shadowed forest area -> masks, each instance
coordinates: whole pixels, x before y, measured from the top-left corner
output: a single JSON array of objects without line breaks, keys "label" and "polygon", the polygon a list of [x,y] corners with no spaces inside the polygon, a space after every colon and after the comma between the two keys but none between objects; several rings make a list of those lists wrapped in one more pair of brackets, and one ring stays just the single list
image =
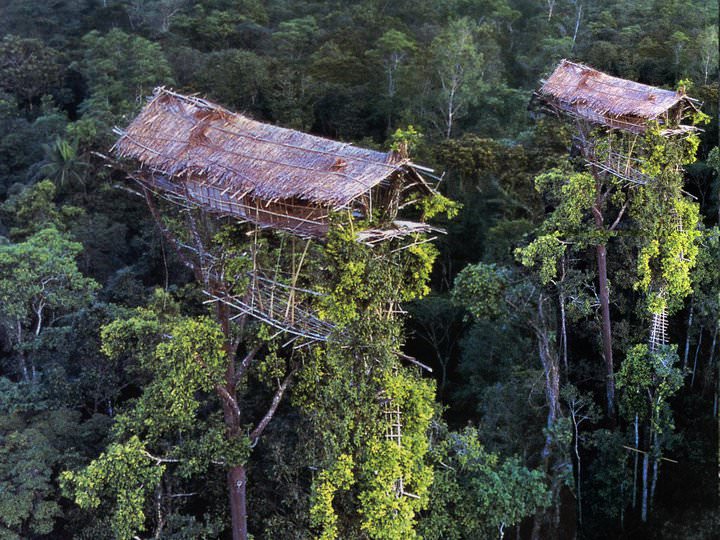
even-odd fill
[{"label": "shadowed forest area", "polygon": [[[720,198],[718,4],[709,0],[52,0],[1,0],[0,10],[0,539],[444,540],[711,539],[720,535],[720,403]],[[675,96],[688,106],[683,120],[635,116],[637,126],[578,125],[593,103],[554,106],[547,80],[563,59],[654,88],[643,99]],[[237,170],[227,157],[273,163],[262,179],[266,193],[240,224],[229,212],[211,213],[191,190],[192,175],[230,184],[258,173],[260,165]],[[271,126],[248,122],[245,146],[214,146],[211,131],[228,138],[239,121],[230,110]],[[289,175],[285,161],[319,141],[279,127],[351,144],[366,151],[326,141]],[[274,185],[294,186],[293,208],[306,230],[280,225],[276,213],[291,208]],[[333,179],[342,178],[349,196],[334,194],[327,214],[317,217]],[[350,189],[358,162],[377,188]],[[201,167],[176,143],[203,149]],[[127,128],[140,113],[146,130]],[[328,158],[324,177],[311,164]],[[158,109],[143,109],[154,94]],[[639,100],[637,86],[623,97]]]}]

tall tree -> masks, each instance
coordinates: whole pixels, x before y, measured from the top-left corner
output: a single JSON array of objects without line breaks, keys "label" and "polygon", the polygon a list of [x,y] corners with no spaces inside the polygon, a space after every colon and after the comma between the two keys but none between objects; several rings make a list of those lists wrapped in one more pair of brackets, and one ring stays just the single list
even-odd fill
[{"label": "tall tree", "polygon": [[0,323],[14,351],[17,362],[17,372],[24,381],[37,381],[38,367],[29,353],[34,343],[45,329],[53,324],[64,315],[88,304],[98,286],[94,281],[82,275],[78,269],[76,259],[83,247],[55,228],[46,228],[30,236],[26,241],[15,244],[0,245],[0,297],[3,301],[0,307]]},{"label": "tall tree", "polygon": [[477,99],[483,77],[484,57],[478,50],[476,39],[478,25],[466,17],[453,21],[431,44],[432,64],[435,71],[434,76],[439,84],[437,105],[441,120],[442,132],[446,138],[450,138],[459,117],[467,112],[469,105]]}]

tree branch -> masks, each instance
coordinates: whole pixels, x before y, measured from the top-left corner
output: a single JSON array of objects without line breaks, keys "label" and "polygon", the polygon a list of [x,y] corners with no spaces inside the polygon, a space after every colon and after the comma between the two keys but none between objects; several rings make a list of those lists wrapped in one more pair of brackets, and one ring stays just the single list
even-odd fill
[{"label": "tree branch", "polygon": [[247,371],[251,362],[262,347],[262,342],[252,348],[245,356],[240,363],[236,372],[233,383],[235,385],[237,385]]},{"label": "tree branch", "polygon": [[241,415],[239,407],[236,400],[230,393],[225,386],[219,383],[216,387],[216,390],[222,399],[231,407],[239,422]]},{"label": "tree branch", "polygon": [[152,455],[148,451],[144,450],[142,453],[149,458],[155,461],[157,466],[163,463],[178,463],[182,461],[179,459],[168,458],[164,458]]},{"label": "tree branch", "polygon": [[263,418],[251,433],[250,436],[253,445],[255,444],[274,415],[277,409],[285,391],[292,377],[298,369],[292,369],[290,372],[279,386],[273,397],[270,407]]},{"label": "tree branch", "polygon": [[621,208],[616,218],[611,226],[610,225],[609,231],[614,231],[615,229],[618,225],[628,206],[628,202],[627,199]]}]

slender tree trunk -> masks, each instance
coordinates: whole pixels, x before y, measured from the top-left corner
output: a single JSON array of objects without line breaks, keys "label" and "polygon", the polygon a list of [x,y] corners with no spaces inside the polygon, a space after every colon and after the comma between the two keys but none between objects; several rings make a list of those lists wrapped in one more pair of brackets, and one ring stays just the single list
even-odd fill
[{"label": "slender tree trunk", "polygon": [[654,500],[655,492],[659,470],[659,464],[660,460],[658,456],[653,456],[652,473],[652,478],[650,490],[649,501],[649,508],[652,509]]},{"label": "slender tree trunk", "polygon": [[642,522],[647,522],[648,506],[648,475],[649,457],[649,453],[645,453],[643,456],[642,471],[642,488],[641,511],[641,518]]},{"label": "slender tree trunk", "polygon": [[582,506],[581,483],[581,458],[579,452],[579,432],[577,420],[573,419],[575,434],[574,448],[576,457],[577,465],[577,491],[578,523],[582,526]]},{"label": "slender tree trunk", "polygon": [[24,382],[29,382],[30,378],[24,351],[20,345],[22,345],[23,337],[23,333],[21,324],[20,319],[17,319],[16,324],[16,334],[15,339],[17,340],[18,348],[18,360],[21,374]]},{"label": "slender tree trunk", "polygon": [[712,385],[714,360],[717,341],[718,333],[720,330],[720,325],[716,325],[714,331],[709,355],[708,360],[707,374],[704,378],[703,391],[707,388],[708,384]]},{"label": "slender tree trunk", "polygon": [[[228,362],[224,383],[218,390],[223,406],[225,424],[228,438],[232,439],[241,436],[240,411],[235,400],[236,392],[236,387],[235,377],[236,373],[235,358],[236,352],[233,347],[231,333],[229,311],[227,306],[221,302],[217,302],[216,316],[225,336],[225,346]],[[244,464],[230,464],[230,468],[227,474],[228,494],[231,514],[232,540],[247,540],[247,515],[246,494],[247,478]]]},{"label": "slender tree trunk", "polygon": [[576,10],[576,17],[574,31],[572,41],[571,51],[574,51],[582,16],[582,5],[578,3]]},{"label": "slender tree trunk", "polygon": [[693,367],[691,379],[691,389],[694,385],[694,382],[696,374],[697,364],[699,352],[701,348],[702,342],[703,332],[704,328],[701,327],[694,357]]},{"label": "slender tree trunk", "polygon": [[247,540],[248,536],[247,523],[247,514],[246,493],[247,475],[245,465],[238,465],[233,467],[228,471],[227,478],[230,502],[232,525],[232,540]]},{"label": "slender tree trunk", "polygon": [[547,433],[544,446],[541,454],[544,472],[551,478],[551,486],[553,506],[553,527],[541,536],[543,523],[546,513],[542,511],[535,514],[531,536],[531,540],[544,540],[557,537],[559,528],[560,488],[552,471],[561,469],[562,467],[551,466],[553,455],[553,447],[555,443],[552,434],[555,422],[560,415],[559,392],[560,388],[559,375],[559,359],[556,351],[552,348],[543,307],[544,299],[542,293],[538,300],[538,319],[535,327],[538,344],[538,351],[545,377],[545,392],[548,409],[546,425],[547,425]]},{"label": "slender tree trunk", "polygon": [[24,351],[20,351],[18,354],[18,359],[23,382],[30,382],[30,376]]},{"label": "slender tree trunk", "polygon": [[[624,504],[620,504],[620,527],[621,531],[624,531],[624,508],[625,510]],[[620,482],[620,500],[624,502],[624,486],[625,486],[624,482]]]},{"label": "slender tree trunk", "polygon": [[560,292],[559,297],[561,320],[561,334],[562,354],[563,364],[565,371],[565,375],[567,379],[568,372],[568,353],[567,330],[567,319],[565,305],[565,295]]},{"label": "slender tree trunk", "polygon": [[[601,243],[596,246],[596,255],[598,270],[599,300],[601,309],[601,330],[603,353],[606,369],[606,395],[608,416],[614,424],[615,411],[614,407],[615,397],[614,369],[613,358],[611,325],[609,291],[607,273],[607,251],[606,244]],[[592,210],[596,228],[600,233],[605,231],[602,205],[607,193],[601,194],[601,183],[595,171],[597,195]]]},{"label": "slender tree trunk", "polygon": [[542,512],[538,512],[534,517],[533,523],[533,527],[531,533],[531,540],[541,540],[541,539],[542,517],[543,516]]},{"label": "slender tree trunk", "polygon": [[601,328],[603,351],[606,369],[606,391],[607,409],[608,417],[614,419],[614,408],[615,394],[614,371],[610,311],[609,293],[607,273],[607,253],[605,244],[601,244],[596,247],[596,253],[598,269],[599,292],[599,296],[601,311]]},{"label": "slender tree trunk", "polygon": [[[634,456],[633,483],[632,506],[634,510],[636,508],[637,498],[637,479],[639,456],[635,451]],[[634,436],[635,448],[639,450],[639,418],[636,413],[634,421]]]},{"label": "slender tree trunk", "polygon": [[694,298],[691,298],[689,310],[688,320],[687,327],[685,344],[684,351],[682,367],[684,370],[687,365],[690,343],[690,337],[693,320],[694,304]]}]

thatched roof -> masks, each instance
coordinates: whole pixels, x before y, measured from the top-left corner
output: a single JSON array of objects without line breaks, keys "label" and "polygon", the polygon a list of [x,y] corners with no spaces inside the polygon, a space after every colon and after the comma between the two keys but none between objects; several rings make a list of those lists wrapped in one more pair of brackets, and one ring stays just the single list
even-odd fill
[{"label": "thatched roof", "polygon": [[181,95],[159,87],[149,102],[121,135],[114,148],[116,156],[138,160],[146,169],[171,178],[200,181],[236,198],[250,197],[270,202],[281,200],[298,200],[333,208],[341,208],[380,183],[399,174],[407,174],[429,190],[409,160],[392,152],[386,153],[356,147],[351,145],[256,121],[199,98]]},{"label": "thatched roof", "polygon": [[577,116],[589,121],[632,131],[643,131],[647,122],[654,120],[673,128],[681,128],[689,126],[669,125],[673,123],[679,124],[683,116],[683,111],[688,105],[696,110],[698,102],[681,92],[667,90],[611,76],[585,65],[562,60],[548,79],[544,81],[538,93],[541,99],[564,112]]}]

